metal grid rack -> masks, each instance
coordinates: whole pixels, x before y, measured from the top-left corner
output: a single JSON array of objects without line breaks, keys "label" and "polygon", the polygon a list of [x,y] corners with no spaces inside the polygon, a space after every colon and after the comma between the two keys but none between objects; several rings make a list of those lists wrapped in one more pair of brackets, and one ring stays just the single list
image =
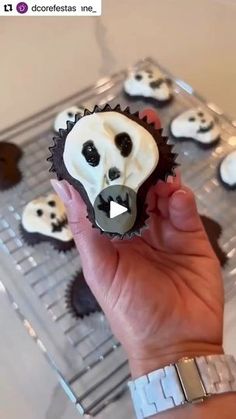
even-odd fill
[{"label": "metal grid rack", "polygon": [[[49,193],[51,189],[49,181],[49,166],[46,159],[53,134],[52,127],[54,118],[58,111],[74,104],[82,104],[90,108],[95,104],[114,103],[129,104],[122,94],[122,85],[127,72],[123,71],[113,76],[102,80],[95,85],[78,93],[11,127],[0,132],[0,140],[10,140],[22,146],[24,154],[20,164],[24,179],[18,186],[0,194],[0,261],[5,269],[3,280],[6,292],[29,332],[34,338],[57,373],[63,387],[80,412],[95,415],[109,403],[124,392],[129,374],[126,357],[119,343],[114,337],[103,314],[97,313],[79,321],[72,318],[65,308],[64,298],[66,286],[76,271],[81,268],[79,258],[76,249],[66,254],[56,252],[48,243],[43,243],[33,248],[25,245],[19,234],[19,224],[23,207],[29,201],[40,195]],[[208,104],[185,83],[173,77],[164,70],[167,75],[172,78],[175,99],[171,105],[158,111],[164,126],[168,126],[169,121],[177,114],[187,108],[200,105],[217,115],[222,131],[222,140],[219,146],[211,150],[201,150],[193,143],[178,143],[176,147],[182,168],[184,180],[191,186],[197,196],[200,212],[212,217],[222,225],[223,233],[220,243],[230,258],[229,262],[224,272],[226,297],[229,300],[236,292],[236,219],[235,215],[236,193],[228,192],[219,184],[216,173],[219,162],[226,153],[236,146],[236,142],[230,139],[236,132],[235,124],[228,118],[213,104]],[[143,68],[151,64],[156,64],[152,59],[147,59],[137,63],[137,68]],[[130,103],[131,109],[136,110],[144,107],[143,103],[139,101]]]}]

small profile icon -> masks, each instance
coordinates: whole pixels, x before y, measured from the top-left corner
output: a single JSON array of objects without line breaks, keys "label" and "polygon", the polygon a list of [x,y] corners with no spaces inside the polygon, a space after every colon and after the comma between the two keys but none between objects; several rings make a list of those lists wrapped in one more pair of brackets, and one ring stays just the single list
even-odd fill
[{"label": "small profile icon", "polygon": [[4,7],[4,11],[7,12],[12,12],[13,11],[13,7],[12,4],[5,4]]},{"label": "small profile icon", "polygon": [[16,9],[19,14],[23,14],[27,13],[28,9],[28,7],[27,3],[23,2],[19,2],[16,6]]}]

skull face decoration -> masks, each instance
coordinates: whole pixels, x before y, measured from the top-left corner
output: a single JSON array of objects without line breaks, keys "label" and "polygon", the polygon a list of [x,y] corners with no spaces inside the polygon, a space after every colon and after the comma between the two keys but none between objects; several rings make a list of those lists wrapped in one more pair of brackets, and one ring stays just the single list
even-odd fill
[{"label": "skull face decoration", "polygon": [[220,178],[225,187],[228,189],[236,190],[236,150],[234,150],[225,157],[224,158],[221,162],[219,172],[220,170]]},{"label": "skull face decoration", "polygon": [[[126,230],[129,234],[138,232],[145,224],[147,216],[145,210],[145,199],[150,186],[160,179],[165,180],[168,175],[173,173],[176,155],[171,152],[172,146],[167,144],[167,138],[161,135],[161,130],[155,129],[154,124],[148,124],[146,119],[140,119],[138,112],[131,115],[128,108],[122,111],[118,104],[113,110],[107,105],[102,109],[95,107],[93,113],[85,109],[85,115],[81,118],[77,118],[76,122],[64,131],[60,131],[59,137],[54,139],[54,146],[49,148],[52,154],[49,159],[52,163],[52,171],[56,171],[58,178],[67,180],[73,187],[79,191],[87,206],[89,218],[93,225],[105,231],[115,235],[124,236],[123,230],[102,229],[101,225],[96,217],[96,209],[109,213],[109,207],[111,200],[128,208],[126,212],[132,217],[132,222]],[[97,196],[100,200],[101,205],[97,205]]]},{"label": "skull face decoration", "polygon": [[116,112],[102,112],[89,115],[80,119],[68,135],[65,144],[63,159],[68,172],[72,177],[82,183],[88,195],[90,201],[92,206],[98,194],[107,187],[113,185],[124,185],[132,189],[136,192],[146,179],[153,171],[157,165],[159,157],[158,147],[151,134],[141,126],[131,120],[126,116]]},{"label": "skull face decoration", "polygon": [[66,129],[67,125],[67,121],[74,122],[75,120],[75,115],[78,114],[81,116],[82,116],[84,112],[84,108],[82,107],[73,106],[69,108],[64,110],[57,115],[54,122],[54,130],[59,133],[59,129]]},{"label": "skull face decoration", "polygon": [[134,72],[132,72],[126,80],[124,84],[124,90],[126,94],[132,97],[140,98],[148,100],[155,100],[156,104],[162,105],[169,102],[172,97],[171,89],[170,88],[170,84],[163,74],[156,68],[150,68],[150,69]]},{"label": "skull face decoration", "polygon": [[51,194],[45,197],[40,197],[28,203],[24,208],[22,216],[21,227],[23,237],[28,244],[32,245],[37,244],[42,241],[49,241],[59,250],[69,250],[73,244],[73,239],[72,234],[69,228],[64,205],[63,203],[56,194]]},{"label": "skull face decoration", "polygon": [[188,110],[178,116],[171,122],[170,127],[171,134],[177,139],[191,139],[197,142],[203,146],[210,146],[215,144],[219,140],[220,136],[220,129],[218,125],[212,116],[208,113],[199,108]]}]

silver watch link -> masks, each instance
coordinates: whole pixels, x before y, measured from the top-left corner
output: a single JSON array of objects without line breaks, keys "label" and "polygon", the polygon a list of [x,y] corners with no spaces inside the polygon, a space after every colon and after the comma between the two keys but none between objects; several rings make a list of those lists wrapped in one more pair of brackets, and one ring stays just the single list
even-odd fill
[{"label": "silver watch link", "polygon": [[136,415],[138,419],[148,418],[159,413],[185,404],[202,402],[207,398],[214,395],[236,391],[236,361],[232,355],[211,355],[209,356],[202,356],[194,358],[182,358],[176,363],[157,370],[128,383],[130,389]]}]

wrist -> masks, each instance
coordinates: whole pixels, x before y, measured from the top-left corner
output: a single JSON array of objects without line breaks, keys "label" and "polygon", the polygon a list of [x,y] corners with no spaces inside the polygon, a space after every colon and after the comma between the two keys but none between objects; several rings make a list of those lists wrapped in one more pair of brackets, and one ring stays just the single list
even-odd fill
[{"label": "wrist", "polygon": [[170,346],[164,350],[149,350],[144,352],[138,356],[132,353],[129,357],[129,363],[132,376],[132,379],[135,379],[151,372],[152,371],[162,368],[168,365],[176,362],[180,359],[184,357],[194,357],[211,355],[216,354],[223,354],[224,352],[223,348],[221,344],[216,344],[197,342],[188,342],[179,344]]}]

